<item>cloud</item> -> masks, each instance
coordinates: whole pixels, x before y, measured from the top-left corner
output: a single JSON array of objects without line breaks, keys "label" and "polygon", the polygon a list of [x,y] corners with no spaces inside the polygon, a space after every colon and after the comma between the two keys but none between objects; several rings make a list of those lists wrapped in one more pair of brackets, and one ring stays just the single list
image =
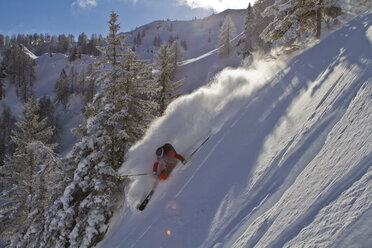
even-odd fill
[{"label": "cloud", "polygon": [[72,3],[73,8],[75,6],[77,6],[82,8],[91,7],[95,7],[97,5],[97,1],[95,0],[78,0]]},{"label": "cloud", "polygon": [[[220,12],[227,9],[244,9],[248,7],[248,2],[240,0],[178,0],[178,3],[182,5],[186,5],[192,8],[199,8],[212,9],[218,12]],[[255,1],[251,1],[252,3]]]}]

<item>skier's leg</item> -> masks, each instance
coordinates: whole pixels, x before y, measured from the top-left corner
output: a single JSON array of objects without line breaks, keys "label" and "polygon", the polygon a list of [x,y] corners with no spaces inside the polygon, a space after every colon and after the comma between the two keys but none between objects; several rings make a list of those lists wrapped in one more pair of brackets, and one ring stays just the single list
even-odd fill
[{"label": "skier's leg", "polygon": [[165,170],[163,171],[159,174],[159,180],[166,180],[168,176],[168,174]]}]

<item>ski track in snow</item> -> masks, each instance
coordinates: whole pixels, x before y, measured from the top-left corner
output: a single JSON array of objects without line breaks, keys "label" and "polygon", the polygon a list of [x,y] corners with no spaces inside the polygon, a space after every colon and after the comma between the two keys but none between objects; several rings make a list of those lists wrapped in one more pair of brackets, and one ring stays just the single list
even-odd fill
[{"label": "ski track in snow", "polygon": [[208,153],[204,159],[196,168],[191,176],[188,180],[182,187],[178,193],[176,193],[175,198],[179,198],[178,197],[184,190],[189,184],[200,169],[206,162],[210,156],[215,150],[217,146],[221,143],[224,138],[223,136],[213,147],[209,153]]}]

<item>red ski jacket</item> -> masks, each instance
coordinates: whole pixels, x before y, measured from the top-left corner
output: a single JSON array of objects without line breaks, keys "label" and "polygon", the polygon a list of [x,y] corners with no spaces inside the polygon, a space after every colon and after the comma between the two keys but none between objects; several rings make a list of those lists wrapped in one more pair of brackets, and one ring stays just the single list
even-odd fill
[{"label": "red ski jacket", "polygon": [[[168,144],[165,144],[165,145],[161,147],[164,149],[163,155],[158,161],[154,163],[153,167],[153,171],[159,172],[158,171],[158,169],[162,170],[158,174],[159,176],[159,180],[165,180],[169,175],[176,165],[177,163],[176,159],[182,162],[186,159],[181,155],[176,152],[172,145]],[[161,168],[159,168],[159,165],[161,165]]]}]

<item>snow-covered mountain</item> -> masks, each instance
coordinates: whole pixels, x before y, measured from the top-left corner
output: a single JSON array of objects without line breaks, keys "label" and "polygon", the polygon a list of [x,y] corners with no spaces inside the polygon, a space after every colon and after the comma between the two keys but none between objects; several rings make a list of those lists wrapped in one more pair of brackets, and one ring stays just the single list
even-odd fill
[{"label": "snow-covered mountain", "polygon": [[[130,43],[142,59],[153,60],[159,47],[154,45],[154,38],[159,37],[161,43],[176,39],[186,44],[186,49],[183,51],[184,65],[180,67],[176,78],[183,80],[182,92],[188,93],[198,88],[207,82],[218,72],[227,66],[238,67],[242,58],[235,53],[230,58],[224,59],[218,59],[216,48],[219,40],[220,28],[227,14],[231,18],[236,28],[238,38],[243,32],[246,10],[227,10],[220,13],[212,15],[206,18],[200,19],[196,19],[189,21],[156,21],[140,27],[130,32],[126,33],[129,37],[127,41]],[[135,43],[139,35],[142,44]]]},{"label": "snow-covered mountain", "polygon": [[168,180],[159,184],[151,201],[142,213],[135,208],[155,182],[152,176],[137,177],[128,185],[123,209],[112,219],[111,228],[100,247],[319,247],[369,247],[372,243],[372,102],[372,10],[365,14],[356,18],[318,44],[292,58],[277,60],[256,60],[250,68],[225,69],[206,86],[178,99],[170,105],[164,116],[155,121],[143,139],[131,149],[127,161],[121,168],[122,175],[150,171],[155,158],[154,149],[166,142],[172,143],[178,152],[186,156],[206,137],[211,135],[210,139],[186,166],[178,166]]},{"label": "snow-covered mountain", "polygon": [[[154,45],[154,38],[158,36],[160,37],[160,44],[168,41],[172,36],[174,41],[177,36],[179,41],[186,41],[187,48],[184,52],[184,58],[187,59],[193,58],[212,50],[216,48],[219,38],[220,32],[220,28],[226,16],[229,15],[234,23],[238,34],[243,31],[246,10],[227,10],[218,14],[214,14],[208,17],[201,19],[196,19],[188,21],[173,21],[169,20],[165,21],[155,21],[146,25],[137,28],[137,29],[127,33],[129,35],[128,42],[133,45],[137,53],[144,59],[152,59],[158,47]],[[135,39],[137,39],[139,33],[141,37],[141,44],[135,43]]]}]

